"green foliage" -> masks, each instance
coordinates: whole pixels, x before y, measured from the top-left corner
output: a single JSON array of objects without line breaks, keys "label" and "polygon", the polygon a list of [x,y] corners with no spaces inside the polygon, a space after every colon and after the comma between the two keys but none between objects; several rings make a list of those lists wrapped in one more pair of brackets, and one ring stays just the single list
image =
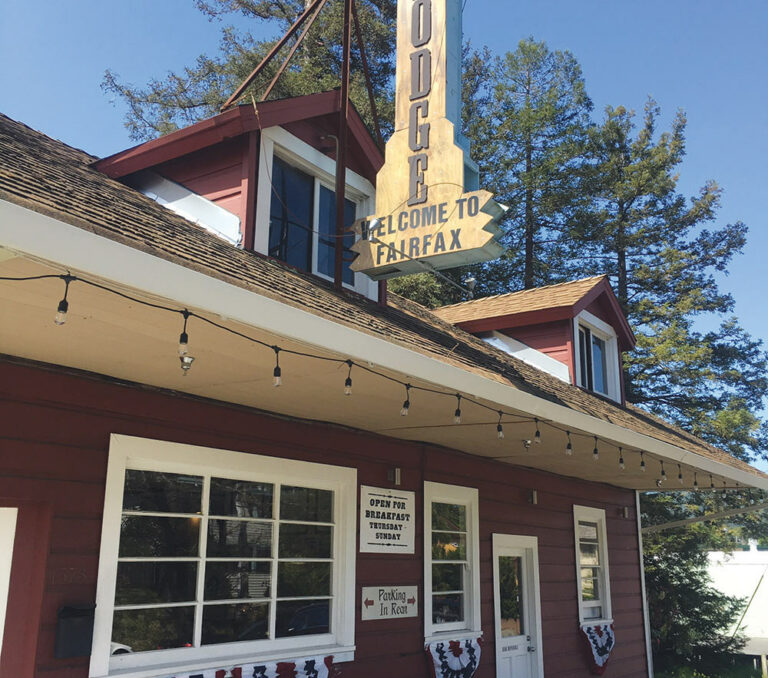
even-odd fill
[{"label": "green foliage", "polygon": [[[707,550],[730,550],[736,545],[735,533],[726,529],[719,523],[696,523],[688,526],[644,535],[645,574],[649,600],[650,625],[655,668],[660,671],[686,668],[700,673],[673,673],[669,675],[721,676],[731,661],[729,655],[743,646],[744,638],[738,633],[732,636],[729,631],[745,601],[727,596],[713,589],[707,571]],[[643,525],[651,525],[673,521],[706,511],[714,496],[710,493],[690,493],[683,497],[660,494],[645,494],[642,500]]]},{"label": "green foliage", "polygon": [[[121,82],[118,75],[108,69],[102,83],[103,90],[122,99],[128,107],[126,123],[132,139],[143,141],[175,130],[216,114],[220,107],[253,70],[277,40],[258,41],[249,31],[240,32],[230,25],[222,24],[220,53],[215,56],[201,55],[193,66],[185,67],[182,72],[170,72],[163,78],[154,78],[141,88]],[[343,1],[329,0],[270,96],[274,99],[329,90],[339,86],[341,67],[341,36],[343,32]],[[390,130],[394,112],[392,85],[394,70],[394,53],[392,49],[396,12],[396,0],[358,0],[357,7],[378,109],[384,131]],[[259,23],[265,22],[274,27],[276,36],[281,37],[305,8],[304,0],[284,0],[277,2],[262,0],[197,0],[196,5],[213,21],[221,22],[232,15],[240,15]],[[367,123],[372,123],[362,66],[353,31],[350,97]],[[257,101],[293,44],[289,42],[245,94],[247,102],[252,92]]]}]

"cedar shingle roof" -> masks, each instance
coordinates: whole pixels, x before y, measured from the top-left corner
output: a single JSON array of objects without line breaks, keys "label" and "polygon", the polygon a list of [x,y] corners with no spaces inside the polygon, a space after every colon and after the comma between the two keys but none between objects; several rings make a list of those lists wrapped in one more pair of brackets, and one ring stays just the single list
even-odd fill
[{"label": "cedar shingle roof", "polygon": [[90,167],[95,158],[0,114],[0,198],[164,259],[375,336],[492,379],[569,408],[615,424],[762,477],[768,477],[738,459],[633,406],[622,406],[563,382],[499,350],[443,320],[416,303],[391,295],[388,308],[351,293],[339,292],[310,275],[298,272],[277,261],[230,245],[132,189]]},{"label": "cedar shingle roof", "polygon": [[489,318],[533,311],[564,307],[569,308],[573,306],[598,284],[607,279],[607,276],[595,276],[574,281],[477,299],[446,306],[433,310],[434,314],[446,321],[455,324],[482,318]]}]

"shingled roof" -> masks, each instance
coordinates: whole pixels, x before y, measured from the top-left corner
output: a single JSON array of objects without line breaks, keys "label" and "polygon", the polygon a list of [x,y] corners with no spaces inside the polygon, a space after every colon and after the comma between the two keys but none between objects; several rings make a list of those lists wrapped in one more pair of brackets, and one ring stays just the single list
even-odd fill
[{"label": "shingled roof", "polygon": [[386,307],[352,293],[336,291],[313,276],[296,271],[282,263],[253,252],[238,249],[128,187],[92,168],[95,158],[0,114],[0,198],[15,204],[253,292],[312,313],[499,382],[511,384],[522,391],[665,442],[760,477],[768,476],[730,455],[636,407],[620,405],[563,382],[491,346],[447,322],[416,303],[391,295]]}]

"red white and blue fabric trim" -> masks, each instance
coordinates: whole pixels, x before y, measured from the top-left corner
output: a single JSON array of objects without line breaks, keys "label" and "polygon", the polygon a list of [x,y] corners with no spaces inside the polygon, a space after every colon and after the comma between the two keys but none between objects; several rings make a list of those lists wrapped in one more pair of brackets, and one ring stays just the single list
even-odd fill
[{"label": "red white and blue fabric trim", "polygon": [[171,678],[330,678],[332,674],[333,656],[331,655],[276,662],[259,662],[223,669],[213,669],[202,671],[177,674]]},{"label": "red white and blue fabric trim", "polygon": [[434,642],[425,646],[425,651],[431,659],[432,678],[472,678],[479,665],[481,650],[481,640],[477,638]]},{"label": "red white and blue fabric trim", "polygon": [[598,624],[596,625],[586,625],[581,627],[581,631],[589,648],[589,656],[591,663],[592,672],[597,675],[603,675],[612,650],[615,645],[615,633],[612,624]]}]

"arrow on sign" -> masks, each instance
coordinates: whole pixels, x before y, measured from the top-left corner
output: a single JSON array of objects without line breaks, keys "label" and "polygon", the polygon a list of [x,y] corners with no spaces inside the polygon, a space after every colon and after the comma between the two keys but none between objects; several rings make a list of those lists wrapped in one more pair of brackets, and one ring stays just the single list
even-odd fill
[{"label": "arrow on sign", "polygon": [[367,607],[369,607],[373,605],[374,603],[374,601],[366,598],[364,601],[364,605]]},{"label": "arrow on sign", "polygon": [[411,605],[415,604],[416,600],[415,598],[410,598],[406,600],[409,605]]}]

